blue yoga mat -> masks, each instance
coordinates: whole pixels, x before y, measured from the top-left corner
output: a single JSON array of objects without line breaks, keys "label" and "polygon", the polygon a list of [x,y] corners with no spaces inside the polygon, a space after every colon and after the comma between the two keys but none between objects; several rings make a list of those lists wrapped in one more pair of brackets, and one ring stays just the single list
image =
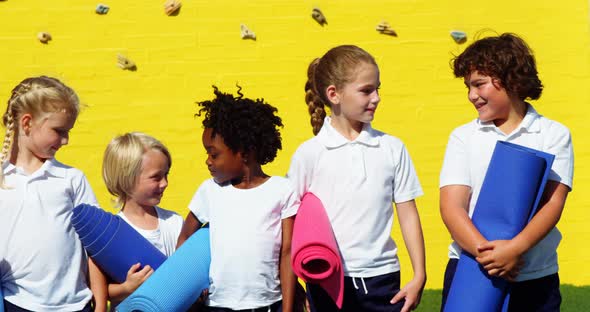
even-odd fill
[{"label": "blue yoga mat", "polygon": [[1,270],[0,273],[0,312],[4,312],[4,300],[1,280],[2,274]]},{"label": "blue yoga mat", "polygon": [[125,281],[129,267],[140,262],[142,266],[149,265],[155,270],[166,260],[166,256],[161,252],[123,220],[119,217],[111,214],[99,208],[85,204],[74,207],[72,221],[82,243],[88,254],[102,271],[116,283],[121,283]]},{"label": "blue yoga mat", "polygon": [[[509,240],[518,234],[526,225],[534,215],[541,199],[554,158],[553,155],[511,143],[498,141],[496,145],[473,213],[472,220],[475,226],[487,240]],[[506,311],[509,296],[508,291],[508,282],[501,278],[489,276],[472,255],[462,251],[445,306],[445,312],[468,311]]]},{"label": "blue yoga mat", "polygon": [[186,311],[199,297],[202,291],[209,287],[209,269],[211,258],[210,251],[209,228],[202,228],[197,231],[161,265],[159,269],[132,294],[117,306],[116,310],[120,312],[127,312],[136,311],[151,312]]}]

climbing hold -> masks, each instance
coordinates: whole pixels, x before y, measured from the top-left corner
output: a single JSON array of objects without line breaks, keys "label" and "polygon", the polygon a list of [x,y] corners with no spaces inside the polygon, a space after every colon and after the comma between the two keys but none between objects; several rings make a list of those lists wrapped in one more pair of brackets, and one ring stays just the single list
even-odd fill
[{"label": "climbing hold", "polygon": [[249,39],[256,40],[256,36],[254,32],[249,29],[246,25],[242,24],[240,25],[241,33],[241,38],[244,39]]},{"label": "climbing hold", "polygon": [[180,1],[174,0],[169,0],[165,2],[164,6],[165,10],[165,14],[169,16],[177,14],[181,6],[182,5]]},{"label": "climbing hold", "polygon": [[467,41],[467,35],[466,33],[462,31],[454,30],[455,31],[451,31],[450,35],[456,43],[461,44]]},{"label": "climbing hold", "polygon": [[121,69],[134,71],[138,67],[136,67],[135,63],[126,57],[120,54],[118,54],[117,57],[117,64]]},{"label": "climbing hold", "polygon": [[313,8],[311,17],[315,20],[322,26],[325,24],[327,24],[327,22],[326,18],[320,10],[319,8]]},{"label": "climbing hold", "polygon": [[109,6],[108,6],[104,4],[98,4],[96,7],[95,12],[100,15],[102,15],[107,14],[109,10]]},{"label": "climbing hold", "polygon": [[52,40],[52,38],[50,34],[46,32],[39,32],[37,35],[38,40],[42,43],[47,44],[48,42],[48,41]]},{"label": "climbing hold", "polygon": [[377,25],[376,29],[379,33],[383,34],[397,37],[397,33],[395,31],[386,21],[382,21],[381,23]]}]

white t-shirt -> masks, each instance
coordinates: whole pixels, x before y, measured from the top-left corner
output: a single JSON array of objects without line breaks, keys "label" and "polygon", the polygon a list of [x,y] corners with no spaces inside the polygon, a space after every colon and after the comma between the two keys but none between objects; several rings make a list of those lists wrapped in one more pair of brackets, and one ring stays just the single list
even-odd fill
[{"label": "white t-shirt", "polygon": [[175,251],[178,238],[183,225],[183,218],[175,212],[163,209],[157,206],[155,206],[159,224],[157,229],[151,230],[147,230],[137,227],[128,220],[122,210],[117,214],[132,227],[165,255],[168,257]]},{"label": "white t-shirt", "polygon": [[282,242],[282,220],[295,215],[299,206],[299,201],[290,184],[285,178],[273,176],[262,184],[252,189],[238,189],[230,184],[221,186],[210,179],[202,183],[189,204],[189,208],[201,223],[209,222],[210,226],[211,255],[209,301],[209,306],[230,308],[236,310],[257,308],[270,305],[282,299],[279,275],[279,260]]},{"label": "white t-shirt", "polygon": [[84,203],[98,206],[95,196],[84,174],[79,170],[60,163],[54,159],[49,159],[37,171],[29,175],[23,169],[6,162],[1,166],[5,176],[5,183],[10,189],[0,189],[0,261],[1,283],[4,295],[4,299],[24,309],[35,311],[73,311],[83,309],[93,296],[87,285],[87,260],[84,250],[71,222],[72,211],[75,206]]},{"label": "white t-shirt", "polygon": [[[443,165],[440,176],[440,187],[451,185],[465,185],[471,187],[471,196],[469,206],[469,216],[471,217],[480,192],[483,181],[497,141],[505,141],[521,145],[552,154],[556,156],[548,179],[567,185],[571,190],[573,177],[573,150],[570,132],[565,126],[539,115],[532,106],[528,105],[527,113],[519,126],[510,135],[505,135],[491,122],[482,122],[477,119],[456,129],[452,132],[448,143]],[[556,249],[561,239],[561,235],[557,228],[553,228],[547,236],[525,254],[525,264],[515,281],[531,280],[556,273],[558,269]],[[461,247],[454,241],[449,248],[449,258],[458,258],[461,252]]]},{"label": "white t-shirt", "polygon": [[404,145],[399,139],[376,130],[366,123],[356,140],[349,141],[330,125],[331,119],[326,117],[323,126],[317,135],[301,145],[293,155],[288,177],[293,184],[300,199],[305,192],[312,192],[322,201],[332,226],[344,263],[344,275],[355,277],[371,277],[399,271],[400,267],[397,252],[397,247],[391,236],[393,221],[393,213],[392,202],[400,203],[412,200],[423,194],[422,190],[410,157]]},{"label": "white t-shirt", "polygon": [[[183,218],[175,212],[163,209],[155,205],[155,209],[158,217],[158,228],[153,230],[146,230],[136,226],[124,215],[123,211],[119,211],[118,215],[134,229],[165,255],[168,257],[176,250],[176,244],[184,222]],[[111,300],[111,311],[116,311],[116,307],[122,302],[119,301]]]}]

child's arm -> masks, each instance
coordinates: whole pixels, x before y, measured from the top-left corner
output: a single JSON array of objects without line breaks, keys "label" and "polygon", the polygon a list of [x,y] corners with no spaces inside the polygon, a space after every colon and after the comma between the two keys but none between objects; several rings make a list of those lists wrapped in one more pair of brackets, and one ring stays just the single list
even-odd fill
[{"label": "child's arm", "polygon": [[144,282],[149,278],[154,271],[148,264],[143,269],[139,270],[141,263],[136,263],[128,270],[127,275],[125,282],[118,284],[113,283],[108,285],[108,291],[110,300],[123,301],[130,295]]},{"label": "child's arm", "polygon": [[491,251],[481,256],[477,257],[477,261],[488,271],[488,274],[503,277],[511,277],[510,273],[518,266],[519,258],[540,241],[555,227],[561,216],[569,190],[568,186],[555,181],[548,181],[543,196],[541,203],[543,203],[536,214],[524,229],[516,236],[510,240],[498,240],[482,244],[479,248],[480,252]]},{"label": "child's arm", "polygon": [[108,291],[107,288],[107,281],[106,277],[102,272],[96,265],[90,257],[88,258],[89,280],[89,286],[93,294],[93,301],[94,311],[99,312],[106,312],[107,310]]},{"label": "child's arm", "polygon": [[178,238],[176,249],[177,249],[195,232],[202,226],[202,224],[196,217],[190,210],[185,220]]},{"label": "child's arm", "polygon": [[399,222],[405,244],[411,261],[414,274],[414,278],[409,282],[391,299],[392,305],[405,297],[405,304],[400,312],[405,312],[413,310],[417,307],[420,301],[424,286],[426,281],[425,254],[424,239],[419,216],[414,199],[406,202],[396,204],[396,208]]},{"label": "child's arm", "polygon": [[478,247],[487,242],[487,241],[474,225],[468,215],[470,194],[470,187],[463,185],[448,185],[440,188],[440,209],[441,217],[452,237],[459,245],[464,250],[470,254],[475,256],[479,255]]},{"label": "child's arm", "polygon": [[294,216],[292,216],[282,220],[282,239],[279,271],[282,295],[282,312],[292,312],[293,310],[295,295],[295,288],[296,278],[291,265],[291,242],[293,230]]}]

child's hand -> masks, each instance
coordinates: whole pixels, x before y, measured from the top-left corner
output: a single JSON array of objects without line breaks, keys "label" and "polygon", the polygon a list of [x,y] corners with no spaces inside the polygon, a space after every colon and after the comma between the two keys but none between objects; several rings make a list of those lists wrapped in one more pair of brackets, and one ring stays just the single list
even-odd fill
[{"label": "child's hand", "polygon": [[148,264],[143,269],[139,270],[141,263],[137,263],[132,266],[127,273],[127,277],[123,285],[128,293],[129,294],[133,293],[143,282],[149,278],[154,271]]},{"label": "child's hand", "polygon": [[392,304],[396,303],[405,298],[405,302],[401,312],[406,312],[414,310],[420,302],[423,289],[425,285],[425,279],[420,279],[414,278],[408,283],[394,296],[390,302]]},{"label": "child's hand", "polygon": [[504,278],[511,281],[518,275],[520,267],[524,264],[521,258],[521,254],[514,245],[511,240],[497,240],[495,241],[490,241],[478,246],[478,255],[476,259],[491,276],[496,276]]},{"label": "child's hand", "polygon": [[208,297],[208,289],[204,289],[199,297],[196,301],[188,310],[187,312],[200,312],[205,311],[205,304]]}]

